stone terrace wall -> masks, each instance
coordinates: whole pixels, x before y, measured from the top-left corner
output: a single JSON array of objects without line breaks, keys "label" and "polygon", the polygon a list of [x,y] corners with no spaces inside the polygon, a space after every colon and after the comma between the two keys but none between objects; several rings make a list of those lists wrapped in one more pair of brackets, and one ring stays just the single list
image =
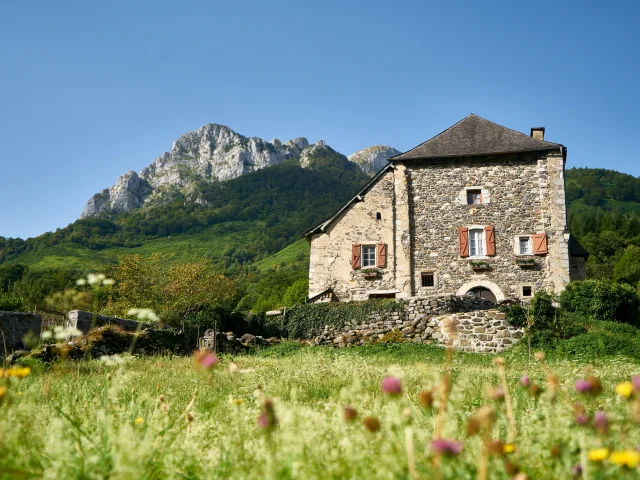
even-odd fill
[{"label": "stone terrace wall", "polygon": [[496,310],[494,305],[471,297],[444,296],[420,299],[413,299],[408,302],[404,312],[395,312],[384,318],[380,315],[376,315],[367,322],[338,329],[327,326],[312,339],[312,343],[319,345],[332,345],[340,347],[352,346],[381,341],[408,341],[421,344],[450,345],[459,351],[476,352],[500,352],[514,344],[524,335],[523,330],[508,325],[504,313]]},{"label": "stone terrace wall", "polygon": [[23,340],[25,336],[30,332],[37,336],[41,334],[42,319],[40,316],[32,313],[27,313],[0,311],[0,329],[4,335],[4,344],[0,342],[0,349],[4,349],[5,344],[8,351],[25,348]]},{"label": "stone terrace wall", "polygon": [[[110,324],[117,325],[125,330],[134,331],[138,328],[140,322],[132,320],[123,319],[95,314],[95,313],[77,310],[73,310],[68,313],[68,328],[75,328],[83,332],[83,334],[87,334],[91,329]],[[155,325],[143,323],[139,328],[153,328]]]}]

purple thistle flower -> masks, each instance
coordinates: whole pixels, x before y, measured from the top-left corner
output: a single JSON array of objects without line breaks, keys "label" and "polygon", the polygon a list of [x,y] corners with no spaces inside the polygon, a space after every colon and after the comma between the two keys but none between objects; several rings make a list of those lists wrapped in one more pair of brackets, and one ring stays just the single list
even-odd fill
[{"label": "purple thistle flower", "polygon": [[638,393],[640,393],[640,375],[637,375],[632,378],[631,382],[633,385],[634,391]]},{"label": "purple thistle flower", "polygon": [[520,380],[520,383],[522,387],[528,388],[531,384],[529,377],[527,375],[523,375]]},{"label": "purple thistle flower", "polygon": [[402,392],[402,386],[400,381],[397,377],[388,376],[383,379],[380,387],[383,392],[389,395],[394,396],[399,396]]},{"label": "purple thistle flower", "polygon": [[588,393],[591,389],[591,385],[588,381],[584,380],[577,380],[575,384],[575,388],[578,393]]},{"label": "purple thistle flower", "polygon": [[432,440],[431,447],[435,453],[453,456],[457,455],[461,453],[463,449],[462,443],[453,440],[441,439]]},{"label": "purple thistle flower", "polygon": [[593,422],[596,429],[600,434],[606,434],[608,430],[609,423],[608,418],[604,411],[599,411],[595,413]]},{"label": "purple thistle flower", "polygon": [[581,425],[585,425],[589,420],[588,416],[584,414],[579,414],[575,416],[575,420],[577,424]]},{"label": "purple thistle flower", "polygon": [[572,468],[572,472],[573,476],[577,478],[583,475],[582,474],[583,469],[581,465],[582,464],[577,464]]}]

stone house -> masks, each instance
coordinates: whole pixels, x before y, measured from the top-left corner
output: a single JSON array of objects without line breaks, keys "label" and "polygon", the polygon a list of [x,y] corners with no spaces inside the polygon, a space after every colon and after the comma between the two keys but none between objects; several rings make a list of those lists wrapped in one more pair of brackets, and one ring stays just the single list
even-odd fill
[{"label": "stone house", "polygon": [[545,128],[532,128],[529,136],[471,114],[446,130],[409,151],[394,157],[346,204],[330,218],[304,234],[310,243],[309,301],[333,300],[346,301],[373,298],[411,298],[438,295],[472,295],[494,302],[532,297],[538,289],[559,293],[570,280],[584,278],[584,265],[587,253],[568,232],[565,193],[565,166],[567,151],[563,145],[544,140]]}]

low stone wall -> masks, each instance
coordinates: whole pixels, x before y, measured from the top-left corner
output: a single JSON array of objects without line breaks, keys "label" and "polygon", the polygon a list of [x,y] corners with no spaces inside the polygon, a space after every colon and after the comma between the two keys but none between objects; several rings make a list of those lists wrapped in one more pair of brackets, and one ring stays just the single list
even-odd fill
[{"label": "low stone wall", "polygon": [[14,312],[0,311],[0,329],[4,335],[4,344],[0,343],[0,349],[4,349],[5,344],[8,351],[25,349],[24,338],[29,333],[39,336],[41,332],[42,318],[38,315],[31,313]]},{"label": "low stone wall", "polygon": [[394,312],[386,316],[376,315],[367,322],[338,329],[328,325],[311,340],[312,344],[343,347],[383,341],[408,341],[421,344],[449,345],[458,350],[472,352],[501,352],[515,343],[524,335],[523,330],[510,326],[506,320],[504,313],[495,309],[495,305],[485,301],[468,297],[445,296],[409,300],[403,312]]},{"label": "low stone wall", "polygon": [[137,321],[105,316],[89,312],[77,310],[69,311],[68,313],[67,327],[80,330],[83,334],[87,334],[91,329],[110,324],[119,326],[125,330],[134,331],[138,329],[151,328],[157,327],[157,325],[142,323]]}]

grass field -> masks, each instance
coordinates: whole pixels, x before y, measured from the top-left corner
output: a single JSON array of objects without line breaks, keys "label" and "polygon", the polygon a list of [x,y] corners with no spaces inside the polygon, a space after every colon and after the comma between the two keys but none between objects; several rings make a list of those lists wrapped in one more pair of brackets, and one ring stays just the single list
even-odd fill
[{"label": "grass field", "polygon": [[[515,467],[532,479],[571,478],[574,466],[582,463],[584,478],[637,478],[637,467],[620,466],[621,459],[638,460],[630,453],[596,462],[596,448],[635,451],[640,441],[640,429],[632,420],[633,401],[616,395],[615,386],[640,371],[639,363],[621,357],[587,364],[571,361],[530,362],[523,348],[506,355],[506,380],[515,430],[511,430],[506,402],[488,400],[486,390],[502,382],[492,355],[455,354],[448,361],[444,349],[413,345],[375,345],[352,349],[310,348],[287,343],[245,357],[223,356],[210,372],[196,372],[192,357],[134,357],[119,366],[97,360],[60,363],[47,367],[34,365],[30,376],[0,380],[7,389],[0,407],[0,478],[108,478],[125,479],[196,478],[482,478],[478,471],[488,468],[488,478],[515,478]],[[593,374],[602,380],[603,394],[580,399],[589,419],[585,426],[577,425],[572,405],[577,399],[574,382]],[[466,435],[469,417],[483,405],[492,405],[496,414],[492,423],[484,414],[485,435]],[[460,454],[439,454],[431,447],[435,429],[443,438],[461,442],[464,448]],[[384,376],[398,377],[402,384],[402,395],[394,397],[380,390]],[[590,418],[600,408],[608,417],[608,432],[597,434]],[[262,416],[262,428],[256,423],[268,398],[273,402],[277,425],[270,430],[270,416]],[[488,456],[482,446],[493,438],[514,445],[500,448],[500,455]],[[538,398],[518,385],[523,373],[544,390]],[[431,389],[435,398],[433,409],[420,406],[419,393]],[[370,432],[362,423],[366,415],[380,420],[380,431]],[[439,386],[446,370],[450,373],[450,395],[443,397]],[[345,404],[357,409],[358,418],[349,423],[342,418]],[[554,395],[547,383],[548,374],[557,375],[559,383]]]}]

